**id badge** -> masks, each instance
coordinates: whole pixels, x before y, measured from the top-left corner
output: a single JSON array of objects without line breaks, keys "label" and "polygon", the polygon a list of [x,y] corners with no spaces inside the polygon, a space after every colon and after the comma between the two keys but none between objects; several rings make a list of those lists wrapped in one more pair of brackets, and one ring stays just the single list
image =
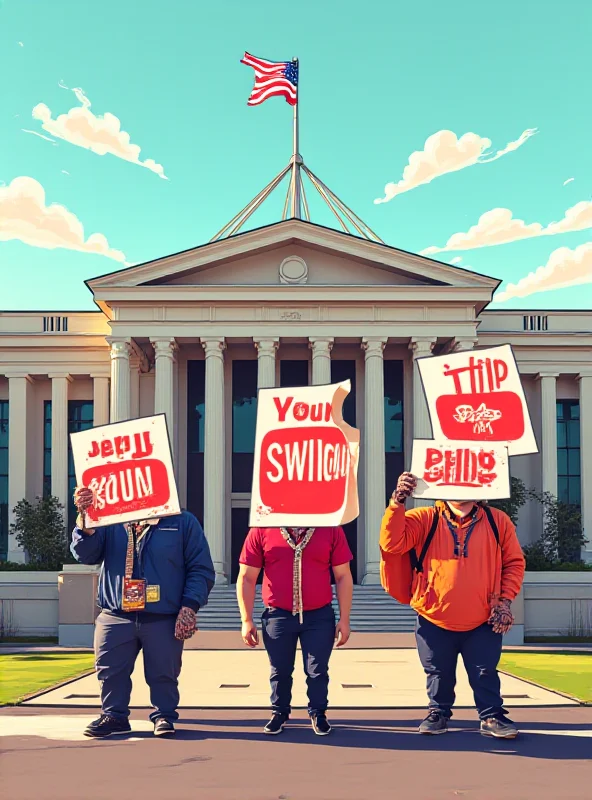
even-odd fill
[{"label": "id badge", "polygon": [[124,577],[123,581],[122,602],[122,611],[136,611],[145,609],[146,597],[146,581],[142,579],[132,579]]},{"label": "id badge", "polygon": [[146,603],[152,603],[160,601],[160,585],[148,585],[146,588]]}]

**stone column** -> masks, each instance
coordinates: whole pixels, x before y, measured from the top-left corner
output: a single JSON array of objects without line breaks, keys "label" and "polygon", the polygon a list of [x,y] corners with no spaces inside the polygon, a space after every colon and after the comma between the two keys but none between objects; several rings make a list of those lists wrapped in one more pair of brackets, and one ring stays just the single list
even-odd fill
[{"label": "stone column", "polygon": [[93,426],[95,427],[109,423],[109,378],[101,375],[93,375]]},{"label": "stone column", "polygon": [[205,352],[205,399],[204,464],[205,487],[204,506],[204,530],[208,540],[216,574],[216,583],[225,585],[229,582],[226,572],[225,480],[225,454],[224,387],[224,359],[223,354],[225,347],[224,338],[202,338],[201,342]]},{"label": "stone column", "polygon": [[154,414],[165,413],[171,446],[174,452],[174,365],[177,346],[175,339],[171,337],[151,339],[155,353],[155,389]]},{"label": "stone column", "polygon": [[541,373],[537,376],[540,382],[541,400],[541,447],[542,477],[542,492],[548,492],[557,498],[558,490],[557,438],[556,373]]},{"label": "stone column", "polygon": [[582,556],[587,562],[592,562],[592,496],[591,492],[592,482],[592,374],[579,374],[580,426],[581,490],[581,506],[582,522],[584,534],[588,541],[584,546]]},{"label": "stone column", "polygon": [[436,338],[420,337],[414,337],[411,341],[409,346],[413,354],[413,439],[428,439],[432,438],[432,430],[429,413],[417,362],[419,358],[431,356],[433,348],[436,342]]},{"label": "stone column", "polygon": [[138,419],[140,415],[140,358],[132,352],[130,355],[130,419]]},{"label": "stone column", "polygon": [[383,354],[386,338],[363,338],[362,346],[365,352],[365,367],[364,424],[363,438],[364,444],[364,486],[365,490],[364,517],[365,565],[362,584],[376,584],[380,582],[380,568],[379,534],[382,517],[384,513],[386,488],[385,459],[384,390],[384,365]]},{"label": "stone column", "polygon": [[131,346],[129,340],[119,339],[108,339],[111,347],[111,408],[110,419],[112,423],[123,421],[130,419],[131,413],[130,386],[130,362]]},{"label": "stone column", "polygon": [[49,374],[52,384],[52,414],[51,441],[52,445],[51,456],[51,494],[58,499],[64,508],[64,512],[66,516],[69,503],[68,477],[68,385],[72,379],[69,374]]},{"label": "stone column", "polygon": [[265,388],[274,388],[276,384],[276,354],[279,342],[278,338],[256,338],[254,342],[257,352],[258,369],[257,384],[258,389]]},{"label": "stone column", "polygon": [[[8,498],[8,511],[9,525],[15,521],[14,509],[18,502],[28,498],[27,465],[27,413],[30,387],[33,381],[29,375],[23,374],[6,374],[9,384],[9,428],[8,457],[9,461]],[[22,547],[17,543],[15,535],[9,533],[7,561],[25,563],[25,553]]]},{"label": "stone column", "polygon": [[309,345],[312,351],[312,384],[316,385],[331,384],[331,352],[334,340],[331,336],[326,338],[310,338]]}]

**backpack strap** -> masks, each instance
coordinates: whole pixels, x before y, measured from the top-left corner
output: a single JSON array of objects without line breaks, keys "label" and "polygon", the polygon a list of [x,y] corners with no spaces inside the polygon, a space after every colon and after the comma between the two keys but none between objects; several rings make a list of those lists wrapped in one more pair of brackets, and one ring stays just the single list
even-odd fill
[{"label": "backpack strap", "polygon": [[482,507],[484,511],[489,523],[491,527],[496,540],[498,546],[500,546],[500,541],[499,530],[491,510],[487,504],[483,504]]},{"label": "backpack strap", "polygon": [[422,548],[419,558],[418,559],[415,550],[412,550],[410,554],[411,558],[412,568],[419,573],[423,572],[423,563],[437,529],[439,521],[439,512],[436,508],[435,510],[431,526]]}]

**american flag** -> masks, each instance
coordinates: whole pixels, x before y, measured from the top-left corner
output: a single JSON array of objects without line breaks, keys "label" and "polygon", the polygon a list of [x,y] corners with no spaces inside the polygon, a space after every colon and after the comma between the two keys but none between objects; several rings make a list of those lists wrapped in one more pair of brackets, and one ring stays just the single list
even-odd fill
[{"label": "american flag", "polygon": [[273,96],[283,96],[289,104],[293,106],[297,104],[298,66],[298,61],[274,62],[255,57],[246,52],[241,62],[255,69],[255,84],[248,101],[248,105],[258,105]]}]

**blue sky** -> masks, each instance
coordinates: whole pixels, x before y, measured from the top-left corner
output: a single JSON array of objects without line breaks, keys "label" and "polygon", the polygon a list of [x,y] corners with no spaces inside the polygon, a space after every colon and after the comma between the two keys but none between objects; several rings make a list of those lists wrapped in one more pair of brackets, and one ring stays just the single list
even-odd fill
[{"label": "blue sky", "polygon": [[[245,104],[253,84],[253,70],[239,63],[245,50],[269,59],[299,58],[301,150],[307,164],[390,245],[414,252],[444,245],[455,234],[465,234],[489,212],[464,249],[439,252],[432,257],[505,280],[500,308],[592,308],[592,154],[590,148],[589,32],[592,26],[592,8],[575,0],[559,3],[503,0],[488,8],[471,2],[317,1],[303,0],[295,7],[267,0],[206,2],[117,0],[89,3],[0,0],[0,67],[4,78],[0,101],[0,309],[82,309],[94,307],[83,280],[121,268],[121,260],[138,263],[204,243],[280,170],[291,156],[291,108],[278,97],[252,109]],[[93,116],[114,115],[140,148],[139,161],[154,160],[166,174],[111,154],[101,155],[49,132],[57,116],[89,103]],[[425,151],[426,141],[443,142],[449,130],[475,148],[480,138],[492,141],[479,160],[486,161],[531,129],[538,131],[497,159],[445,173],[446,153]],[[435,168],[434,180],[403,192],[381,204],[386,184],[399,182],[415,150]],[[273,203],[256,218],[259,224],[276,221],[282,208]],[[38,230],[37,208],[58,228]],[[73,215],[62,225],[63,211],[46,209],[57,203]],[[48,239],[75,247],[47,248]],[[546,228],[557,222],[545,235],[525,236]],[[87,251],[111,251],[111,257]],[[316,221],[331,224],[322,213]],[[520,288],[508,292],[508,281]]]}]

